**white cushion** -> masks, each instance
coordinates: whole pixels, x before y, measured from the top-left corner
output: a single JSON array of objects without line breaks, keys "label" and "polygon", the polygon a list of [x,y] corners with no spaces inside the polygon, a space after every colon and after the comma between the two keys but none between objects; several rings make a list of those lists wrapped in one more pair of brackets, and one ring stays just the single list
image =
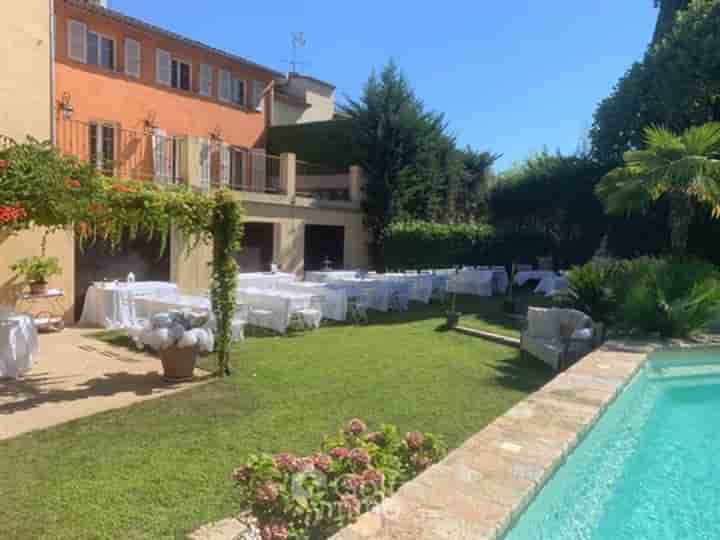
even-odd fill
[{"label": "white cushion", "polygon": [[574,331],[570,339],[577,340],[588,340],[592,339],[593,335],[593,330],[590,328],[582,328]]}]

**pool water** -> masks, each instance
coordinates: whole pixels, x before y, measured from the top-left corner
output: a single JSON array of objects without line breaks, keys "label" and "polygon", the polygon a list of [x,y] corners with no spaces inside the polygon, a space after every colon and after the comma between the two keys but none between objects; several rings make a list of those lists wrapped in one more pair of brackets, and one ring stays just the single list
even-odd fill
[{"label": "pool water", "polygon": [[720,349],[703,349],[690,351],[670,350],[653,354],[635,378],[548,482],[506,536],[504,540],[687,540],[720,538]]}]

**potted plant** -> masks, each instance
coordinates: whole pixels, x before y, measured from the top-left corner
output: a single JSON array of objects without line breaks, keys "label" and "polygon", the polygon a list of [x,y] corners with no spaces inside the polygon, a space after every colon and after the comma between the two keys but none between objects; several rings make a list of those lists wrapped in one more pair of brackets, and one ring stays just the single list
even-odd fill
[{"label": "potted plant", "polygon": [[198,356],[202,352],[211,352],[213,348],[213,335],[209,325],[207,316],[188,312],[171,311],[155,314],[144,327],[132,328],[127,332],[139,348],[149,347],[154,350],[158,351],[162,364],[165,379],[172,382],[178,382],[192,379]]},{"label": "potted plant", "polygon": [[40,295],[47,294],[48,290],[48,279],[53,276],[62,274],[62,269],[57,257],[34,256],[22,258],[9,268],[18,275],[24,276],[25,280],[30,285],[30,293],[34,295]]}]

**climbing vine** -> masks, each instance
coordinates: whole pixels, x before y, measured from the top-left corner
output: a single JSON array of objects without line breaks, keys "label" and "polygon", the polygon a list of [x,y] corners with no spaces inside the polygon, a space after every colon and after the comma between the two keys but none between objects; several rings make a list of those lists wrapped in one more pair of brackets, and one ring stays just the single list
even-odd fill
[{"label": "climbing vine", "polygon": [[164,252],[171,231],[175,230],[188,240],[186,249],[191,250],[201,243],[211,243],[213,247],[211,297],[217,325],[216,337],[219,374],[228,374],[231,337],[231,324],[235,309],[235,285],[237,269],[232,253],[240,249],[243,230],[243,213],[241,205],[229,192],[221,190],[210,194],[196,192],[186,186],[162,186],[149,182],[123,180],[103,176],[93,167],[71,156],[64,156],[51,144],[30,139],[21,144],[3,138],[0,148],[0,232],[12,233],[38,226],[53,230],[74,228],[82,246],[100,239],[108,241],[113,248],[119,248],[123,239],[141,236],[151,239],[159,237]]}]

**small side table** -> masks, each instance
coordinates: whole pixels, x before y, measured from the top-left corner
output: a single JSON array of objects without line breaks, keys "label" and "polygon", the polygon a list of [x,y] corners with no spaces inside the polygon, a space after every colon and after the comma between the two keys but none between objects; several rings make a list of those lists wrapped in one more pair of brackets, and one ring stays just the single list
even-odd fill
[{"label": "small side table", "polygon": [[[63,330],[65,326],[63,314],[63,301],[65,294],[63,290],[59,289],[50,289],[44,294],[21,293],[18,298],[17,310],[26,312],[32,316],[38,331],[51,332],[58,332]],[[46,310],[41,310],[37,308],[37,304],[43,302],[47,305]]]}]

